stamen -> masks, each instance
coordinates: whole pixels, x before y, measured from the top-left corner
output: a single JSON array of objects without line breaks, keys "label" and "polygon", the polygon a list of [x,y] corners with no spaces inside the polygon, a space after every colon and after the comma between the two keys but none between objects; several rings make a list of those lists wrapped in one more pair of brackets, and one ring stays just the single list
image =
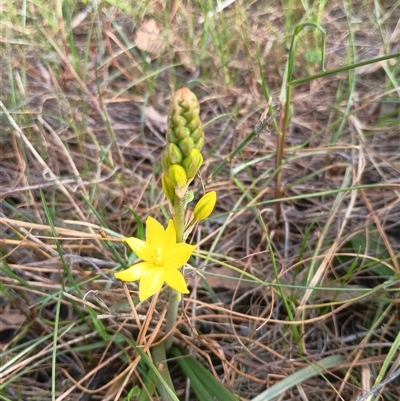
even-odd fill
[{"label": "stamen", "polygon": [[161,266],[162,264],[162,251],[161,247],[156,247],[158,248],[153,248],[153,255],[154,264],[158,266]]}]

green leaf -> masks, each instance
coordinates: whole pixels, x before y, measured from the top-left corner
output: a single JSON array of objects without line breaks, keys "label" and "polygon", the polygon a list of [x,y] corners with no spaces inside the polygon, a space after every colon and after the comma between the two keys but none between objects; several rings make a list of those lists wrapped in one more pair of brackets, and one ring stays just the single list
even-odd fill
[{"label": "green leaf", "polygon": [[137,225],[137,232],[136,237],[142,240],[144,240],[144,226],[142,220],[138,214],[128,206],[124,206],[127,208],[134,218]]},{"label": "green leaf", "polygon": [[150,401],[153,399],[149,397],[151,397],[154,395],[156,387],[156,377],[155,373],[151,370],[149,368],[146,379],[145,384],[145,389],[142,390],[139,398],[138,401]]},{"label": "green leaf", "polygon": [[[390,255],[379,236],[379,234],[371,230],[368,236],[364,235],[360,235],[356,236],[351,239],[350,243],[354,251],[358,253],[360,256],[365,255],[370,255],[375,257],[380,260],[385,261],[390,261],[391,258]],[[368,269],[372,271],[376,274],[380,276],[391,277],[394,275],[394,271],[384,264],[370,258],[364,266],[364,269]]]},{"label": "green leaf", "polygon": [[170,352],[177,358],[176,361],[184,374],[191,379],[191,386],[200,401],[209,401],[214,399],[214,397],[221,401],[238,401],[238,397],[235,396],[220,383],[201,363],[191,356],[182,354],[180,350],[174,347]]},{"label": "green leaf", "polygon": [[287,377],[271,387],[252,399],[252,401],[271,401],[275,400],[278,396],[282,395],[285,391],[306,380],[312,377],[320,375],[326,369],[337,366],[344,362],[346,358],[342,355],[336,355],[334,356],[327,357],[317,362],[318,364],[314,363],[310,363],[310,365],[298,371]]}]

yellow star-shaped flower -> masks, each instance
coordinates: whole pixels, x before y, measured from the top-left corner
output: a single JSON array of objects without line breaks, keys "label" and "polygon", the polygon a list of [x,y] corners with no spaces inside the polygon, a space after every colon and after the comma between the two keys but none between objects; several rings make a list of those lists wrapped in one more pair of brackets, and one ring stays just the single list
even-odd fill
[{"label": "yellow star-shaped flower", "polygon": [[152,217],[148,217],[146,221],[146,241],[131,237],[124,240],[138,257],[144,260],[136,264],[121,272],[115,273],[115,277],[123,281],[135,281],[140,280],[139,287],[139,298],[141,302],[160,291],[164,282],[179,293],[189,293],[184,277],[179,269],[187,262],[196,247],[185,243],[176,243],[176,231],[172,220],[170,220],[166,229]]}]

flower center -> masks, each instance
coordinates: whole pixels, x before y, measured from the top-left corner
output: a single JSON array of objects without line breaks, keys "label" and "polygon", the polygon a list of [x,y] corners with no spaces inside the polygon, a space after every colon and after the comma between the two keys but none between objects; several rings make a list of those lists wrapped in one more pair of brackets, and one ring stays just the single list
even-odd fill
[{"label": "flower center", "polygon": [[153,248],[153,255],[152,255],[154,263],[157,266],[162,266],[163,263],[162,258],[162,251],[161,247],[156,247],[158,248]]}]

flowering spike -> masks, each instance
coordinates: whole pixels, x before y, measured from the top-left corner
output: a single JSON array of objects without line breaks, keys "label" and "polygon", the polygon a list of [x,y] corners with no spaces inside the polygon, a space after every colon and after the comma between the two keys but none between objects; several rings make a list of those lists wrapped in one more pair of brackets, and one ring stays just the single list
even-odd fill
[{"label": "flowering spike", "polygon": [[[171,103],[168,120],[167,140],[168,144],[163,159],[163,169],[164,173],[172,182],[174,186],[179,185],[180,189],[186,189],[197,173],[202,163],[202,158],[200,152],[204,143],[204,137],[199,116],[200,108],[196,95],[187,88],[183,87],[177,91],[171,99]],[[183,186],[184,177],[181,169],[174,166],[180,166],[185,172],[185,183]],[[171,171],[173,172],[173,177]]]}]

